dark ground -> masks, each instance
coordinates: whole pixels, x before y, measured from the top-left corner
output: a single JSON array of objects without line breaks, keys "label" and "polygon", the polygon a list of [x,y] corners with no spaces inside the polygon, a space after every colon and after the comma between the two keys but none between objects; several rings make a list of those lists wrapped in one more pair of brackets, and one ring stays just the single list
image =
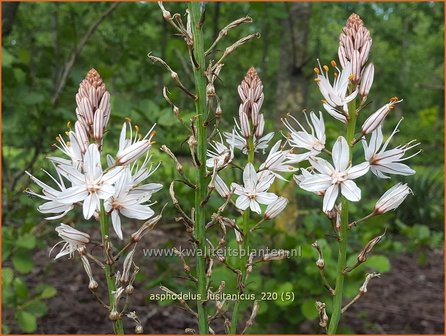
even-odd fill
[{"label": "dark ground", "polygon": [[[444,284],[443,251],[427,251],[427,262],[421,266],[417,261],[417,254],[403,254],[391,258],[392,270],[385,274],[386,282],[381,287],[374,285],[369,287],[368,293],[349,310],[343,318],[343,323],[356,333],[393,334],[444,334]],[[51,262],[46,251],[42,251],[35,255],[36,271],[29,275],[27,282],[35,284],[45,282],[57,287],[58,295],[47,301],[49,309],[48,314],[39,320],[37,333],[50,334],[113,333],[106,319],[105,310],[88,291],[86,277],[80,262],[66,259]],[[137,311],[144,327],[144,333],[184,334],[184,328],[196,328],[195,320],[185,311],[177,305],[160,307],[157,303],[143,300],[148,290],[136,287],[131,309]],[[147,239],[152,247],[160,246],[174,235],[187,239],[180,230],[155,230]],[[295,333],[313,333],[318,321],[309,321],[298,327]],[[20,332],[10,320],[11,313],[3,309],[3,318],[10,327],[13,334]],[[128,319],[125,323],[128,327],[125,333],[135,333]],[[152,279],[155,269],[148,266],[145,271]]]}]

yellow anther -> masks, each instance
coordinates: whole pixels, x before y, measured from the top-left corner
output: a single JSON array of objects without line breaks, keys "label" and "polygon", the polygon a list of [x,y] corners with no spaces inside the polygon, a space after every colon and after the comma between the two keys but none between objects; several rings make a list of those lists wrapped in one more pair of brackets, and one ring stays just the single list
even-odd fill
[{"label": "yellow anther", "polygon": [[69,131],[65,131],[65,133],[67,136],[71,133]]},{"label": "yellow anther", "polygon": [[131,121],[132,120],[128,117],[126,117],[124,118],[125,122],[130,123]]},{"label": "yellow anther", "polygon": [[324,65],[323,68],[327,73],[329,71],[329,67],[326,65]]},{"label": "yellow anther", "polygon": [[321,100],[322,103],[325,104],[328,102],[325,100]]},{"label": "yellow anther", "polygon": [[71,123],[69,120],[66,125],[67,125],[67,128],[71,128]]},{"label": "yellow anther", "polygon": [[332,67],[336,68],[337,66],[337,65],[334,59],[333,61],[332,59],[331,63]]},{"label": "yellow anther", "polygon": [[399,98],[395,96],[396,97],[392,97],[390,100],[390,102],[395,102],[399,100]]},{"label": "yellow anther", "polygon": [[316,74],[320,74],[320,72],[319,68],[316,67],[313,69]]},{"label": "yellow anther", "polygon": [[153,130],[150,135],[151,137],[155,137],[157,133],[155,130]]},{"label": "yellow anther", "polygon": [[317,83],[320,82],[320,78],[316,78],[313,80]]},{"label": "yellow anther", "polygon": [[354,81],[356,76],[354,75],[356,74],[351,74],[348,79],[351,81]]},{"label": "yellow anther", "polygon": [[338,72],[335,72],[334,75],[335,78],[337,78],[339,74]]},{"label": "yellow anther", "polygon": [[59,136],[56,136],[55,140],[56,138],[56,141],[60,142],[61,140]]},{"label": "yellow anther", "polygon": [[138,136],[138,140],[141,140],[142,139],[142,135],[140,133]]},{"label": "yellow anther", "polygon": [[135,130],[138,134],[140,131],[140,129],[138,125],[134,125]]}]

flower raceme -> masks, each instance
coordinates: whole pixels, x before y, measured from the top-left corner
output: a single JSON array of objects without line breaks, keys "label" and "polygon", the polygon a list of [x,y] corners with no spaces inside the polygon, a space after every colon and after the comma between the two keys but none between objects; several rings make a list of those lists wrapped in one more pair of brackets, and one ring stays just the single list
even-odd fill
[{"label": "flower raceme", "polygon": [[327,161],[321,158],[310,158],[310,164],[319,172],[308,176],[304,176],[298,185],[303,189],[311,192],[324,193],[323,210],[325,212],[332,210],[340,191],[348,200],[356,202],[361,199],[361,191],[357,186],[353,180],[367,173],[369,169],[369,163],[365,162],[355,166],[349,165],[349,147],[344,137],[339,137],[333,147],[332,156],[334,166]]}]

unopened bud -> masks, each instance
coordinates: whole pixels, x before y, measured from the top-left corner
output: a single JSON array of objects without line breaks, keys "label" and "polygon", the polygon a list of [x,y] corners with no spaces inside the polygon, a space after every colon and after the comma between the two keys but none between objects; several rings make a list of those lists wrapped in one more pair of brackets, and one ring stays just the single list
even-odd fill
[{"label": "unopened bud", "polygon": [[159,215],[154,217],[146,221],[140,228],[140,229],[131,235],[133,241],[137,242],[140,241],[143,236],[148,232],[152,230],[162,217],[162,214]]},{"label": "unopened bud", "polygon": [[283,197],[279,197],[273,202],[268,205],[266,210],[264,216],[266,220],[272,219],[276,217],[286,208],[288,201],[287,199]]},{"label": "unopened bud", "polygon": [[396,100],[392,98],[389,103],[385,105],[379,109],[368,118],[364,123],[361,128],[363,135],[368,134],[372,132],[381,125],[386,117],[389,113],[395,106],[398,103],[402,101],[403,100]]},{"label": "unopened bud", "polygon": [[411,189],[409,188],[407,184],[398,183],[385,192],[377,202],[374,208],[374,212],[377,214],[382,214],[389,211],[394,210],[399,207],[408,195],[412,193]]},{"label": "unopened bud", "polygon": [[359,88],[359,94],[364,97],[368,96],[370,90],[373,83],[374,77],[374,67],[373,63],[370,63],[364,70],[362,76],[361,82]]}]

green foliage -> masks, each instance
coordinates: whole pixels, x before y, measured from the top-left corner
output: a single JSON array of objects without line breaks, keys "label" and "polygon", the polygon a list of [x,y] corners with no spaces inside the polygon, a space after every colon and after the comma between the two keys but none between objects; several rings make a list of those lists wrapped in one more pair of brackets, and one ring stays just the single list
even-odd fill
[{"label": "green foliage", "polygon": [[[3,305],[14,316],[21,332],[35,332],[38,319],[47,313],[46,301],[56,294],[55,289],[44,284],[31,289],[29,278],[34,266],[34,252],[48,244],[42,240],[55,228],[36,214],[36,203],[22,192],[31,185],[24,169],[41,178],[45,176],[41,168],[49,169],[44,159],[56,150],[52,145],[56,136],[64,132],[67,122],[75,120],[75,96],[79,83],[90,68],[95,67],[101,74],[112,96],[112,115],[107,137],[116,139],[124,118],[129,117],[144,131],[157,122],[157,144],[167,144],[183,162],[188,150],[183,126],[179,125],[161,94],[165,82],[187,125],[193,113],[193,105],[184,99],[162,67],[148,62],[146,55],[150,52],[167,60],[178,74],[189,88],[193,80],[182,64],[188,59],[184,46],[162,19],[156,3],[123,3],[101,23],[77,57],[57,100],[53,102],[67,60],[89,27],[110,4],[106,3],[20,3],[12,34],[3,37],[2,53],[3,181],[2,261]],[[312,81],[312,70],[319,56],[324,64],[336,57],[338,35],[349,13],[354,11],[362,16],[373,37],[371,60],[376,70],[370,105],[359,116],[359,124],[394,95],[404,99],[385,125],[385,133],[389,134],[400,118],[404,116],[401,131],[392,142],[392,147],[417,138],[424,152],[410,160],[417,164],[417,174],[406,179],[414,192],[399,210],[367,221],[352,231],[348,265],[353,264],[358,253],[367,242],[387,228],[386,236],[369,260],[347,277],[347,296],[352,297],[362,283],[365,271],[389,272],[391,254],[442,246],[443,239],[443,159],[444,119],[443,5],[439,3],[371,3],[367,2],[329,3],[312,3],[306,51],[307,63],[302,71],[309,87],[305,100],[308,110],[322,110],[319,91]],[[262,233],[270,237],[265,244],[288,249],[301,248],[302,256],[273,263],[252,274],[250,288],[283,293],[295,292],[294,301],[275,301],[261,304],[256,326],[251,331],[262,332],[275,321],[284,320],[273,332],[293,332],[306,319],[317,319],[314,300],[324,300],[330,313],[331,302],[315,265],[316,255],[310,244],[317,239],[326,258],[326,278],[333,284],[336,252],[330,224],[320,213],[320,197],[296,189],[299,217],[287,231],[267,223]],[[266,130],[274,130],[274,120],[281,117],[275,110],[281,43],[290,38],[282,23],[290,18],[289,3],[208,3],[206,35],[208,42],[219,33],[217,28],[243,15],[250,15],[255,20],[252,26],[240,26],[228,34],[234,40],[254,31],[262,32],[262,38],[244,46],[242,51],[229,57],[217,85],[222,102],[223,114],[222,127],[227,130],[238,110],[236,87],[250,65],[257,68],[264,82]],[[157,278],[146,280],[145,287],[150,290],[161,284],[178,291],[187,290],[183,282],[172,276],[179,260],[171,258],[155,262]],[[363,202],[354,206],[352,218],[356,219],[368,214],[381,194],[396,182],[364,178],[360,183],[368,186]],[[175,168],[168,157],[154,149],[153,162],[163,161],[157,177],[166,187],[175,176]],[[225,279],[228,292],[236,292],[236,282],[226,268],[215,266],[213,288]],[[190,208],[193,202],[188,187],[179,183],[176,187],[177,197],[185,201],[184,208]],[[328,137],[338,132],[339,124],[326,117]],[[170,199],[165,187],[157,200],[162,204]],[[193,167],[184,161],[185,174],[191,175]],[[174,217],[175,210],[168,206],[165,217]],[[3,332],[7,333],[14,322],[3,323]],[[176,4],[176,8],[183,14],[186,5]],[[218,50],[224,50],[229,44],[223,40]],[[79,221],[79,214],[71,214],[70,220]],[[117,148],[104,148],[113,154]]]}]

